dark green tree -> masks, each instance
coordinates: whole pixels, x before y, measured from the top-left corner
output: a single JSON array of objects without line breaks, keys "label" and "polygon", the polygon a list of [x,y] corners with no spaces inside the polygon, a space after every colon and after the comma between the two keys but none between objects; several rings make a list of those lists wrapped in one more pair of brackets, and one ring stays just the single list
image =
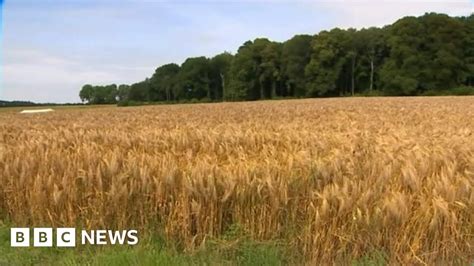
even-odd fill
[{"label": "dark green tree", "polygon": [[285,96],[303,97],[307,95],[306,89],[308,85],[306,76],[305,75],[305,67],[309,64],[311,57],[311,42],[313,37],[309,35],[298,35],[283,43],[281,60],[282,64],[282,73],[286,82],[286,92]]},{"label": "dark green tree", "polygon": [[255,91],[257,76],[257,66],[255,61],[254,61],[252,48],[253,42],[247,40],[243,45],[239,47],[238,51],[233,60],[230,69],[230,77],[228,89],[226,89],[224,96],[226,99],[235,100],[244,100],[242,99],[253,100],[258,99],[258,95],[256,95]]},{"label": "dark green tree", "polygon": [[125,84],[123,84],[118,86],[117,97],[118,95],[118,101],[127,101],[129,97],[130,90],[130,86]]},{"label": "dark green tree", "polygon": [[274,98],[283,94],[280,88],[282,82],[281,61],[281,44],[276,42],[271,42],[266,44],[265,48],[261,51],[262,61],[260,67],[262,70],[260,75],[261,85],[264,91],[264,98],[266,94],[270,98]]},{"label": "dark green tree", "polygon": [[391,94],[400,95],[412,95],[421,93],[427,90],[443,90],[458,86],[465,79],[467,70],[464,58],[465,25],[460,21],[445,15],[430,13],[418,18],[412,17],[403,18],[389,27],[388,43],[390,50],[390,54],[381,70],[381,80],[383,88]]},{"label": "dark green tree", "polygon": [[254,100],[281,97],[309,97],[354,95],[375,90],[387,95],[399,95],[440,94],[464,85],[471,86],[474,82],[474,20],[473,15],[466,17],[451,17],[442,14],[428,13],[419,17],[405,17],[384,28],[352,29],[343,30],[338,28],[328,31],[323,31],[314,36],[298,35],[283,43],[273,42],[265,38],[259,38],[244,43],[234,56],[229,53],[222,53],[210,59],[203,57],[188,58],[181,66],[169,64],[158,67],[151,77],[130,86],[122,85],[118,88],[115,84],[104,86],[84,85],[79,94],[82,101],[93,104],[110,103],[129,100],[138,101],[176,101],[196,99],[213,101],[232,100]]},{"label": "dark green tree", "polygon": [[145,102],[150,101],[150,80],[147,78],[146,80],[136,83],[132,84],[130,87],[129,96],[128,94],[128,99],[132,101],[140,101]]},{"label": "dark green tree", "polygon": [[377,81],[377,73],[379,68],[383,64],[383,60],[387,57],[388,51],[385,39],[385,34],[383,29],[372,27],[373,28],[363,29],[358,32],[358,37],[361,44],[359,67],[356,79],[358,84],[366,90],[371,91],[375,88]]},{"label": "dark green tree", "polygon": [[420,87],[420,80],[423,69],[426,69],[426,61],[428,60],[424,53],[419,53],[418,51],[427,47],[424,38],[424,31],[422,23],[415,17],[407,17],[398,21],[388,28],[389,33],[387,42],[390,50],[390,55],[382,67],[380,73],[381,85],[386,93],[394,95],[414,95]]},{"label": "dark green tree", "polygon": [[468,17],[461,18],[461,20],[464,24],[465,28],[463,45],[462,46],[464,49],[464,65],[465,73],[464,84],[468,86],[474,86],[474,14],[472,14]]},{"label": "dark green tree", "polygon": [[210,71],[209,60],[205,57],[197,57],[193,58],[189,58],[181,65],[181,69],[178,75],[178,95],[177,95],[179,99],[201,99],[206,98],[210,100],[211,98],[210,75]]},{"label": "dark green tree", "polygon": [[82,101],[86,101],[90,104],[112,104],[117,102],[117,86],[114,84],[110,84],[112,85],[100,86],[84,85],[79,94]]},{"label": "dark green tree", "polygon": [[336,95],[338,89],[340,95],[344,93],[342,87],[337,84],[340,79],[343,69],[348,60],[347,49],[348,35],[346,31],[337,28],[330,31],[323,31],[316,36],[312,42],[313,51],[310,62],[305,69],[305,73],[309,81],[307,96],[315,96]]},{"label": "dark green tree", "polygon": [[233,61],[230,72],[232,74],[230,89],[231,98],[253,100],[269,98],[276,96],[277,88],[281,82],[281,69],[280,57],[281,51],[281,44],[270,41],[264,38],[260,38],[245,43],[240,47]]},{"label": "dark green tree", "polygon": [[226,91],[230,78],[230,69],[233,59],[233,55],[227,52],[224,52],[214,57],[210,60],[210,64],[211,86],[213,93],[213,99],[218,100],[225,100]]},{"label": "dark green tree", "polygon": [[94,93],[94,89],[92,85],[88,84],[85,84],[80,91],[79,95],[82,102],[86,102],[90,103],[93,101]]},{"label": "dark green tree", "polygon": [[175,100],[174,89],[177,85],[180,68],[177,64],[166,64],[156,69],[155,73],[153,75],[150,80],[150,100],[155,101],[166,101]]}]

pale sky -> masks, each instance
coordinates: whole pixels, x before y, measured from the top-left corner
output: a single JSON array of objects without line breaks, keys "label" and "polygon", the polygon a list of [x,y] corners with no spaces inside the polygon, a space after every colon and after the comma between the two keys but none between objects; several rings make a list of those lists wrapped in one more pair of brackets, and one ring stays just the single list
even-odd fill
[{"label": "pale sky", "polygon": [[159,65],[173,62],[180,64],[188,57],[201,56],[212,56],[225,51],[236,52],[239,46],[248,40],[263,36],[276,41],[284,41],[297,34],[313,34],[336,27],[354,27],[358,28],[390,24],[403,16],[422,15],[426,12],[438,12],[455,16],[468,15],[473,12],[474,0],[411,1],[407,0],[389,1],[340,1],[238,0],[227,1],[209,0],[183,0],[179,1],[139,0],[4,0],[3,5],[3,14],[0,19],[3,30],[0,34],[0,61],[3,77],[0,86],[0,100],[28,100],[38,102],[79,102],[78,92],[83,84],[128,84],[140,81],[150,76]]}]

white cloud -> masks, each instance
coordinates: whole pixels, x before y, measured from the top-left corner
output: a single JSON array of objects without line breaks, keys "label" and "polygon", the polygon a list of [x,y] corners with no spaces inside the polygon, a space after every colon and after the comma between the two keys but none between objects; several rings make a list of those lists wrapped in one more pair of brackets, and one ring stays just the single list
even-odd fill
[{"label": "white cloud", "polygon": [[5,55],[3,70],[3,92],[2,99],[13,100],[30,100],[40,102],[75,102],[79,101],[78,94],[79,88],[86,83],[98,84],[123,83],[129,83],[141,80],[151,72],[153,71],[153,67],[130,67],[107,65],[90,65],[86,62],[59,57],[47,54],[38,50],[28,49],[10,49]]},{"label": "white cloud", "polygon": [[408,0],[386,1],[367,0],[365,1],[323,1],[307,2],[311,8],[318,10],[326,9],[334,15],[334,26],[344,28],[353,27],[358,28],[375,26],[380,27],[390,24],[405,16],[420,16],[427,12],[444,13],[453,16],[461,16],[470,15],[473,11],[473,3],[469,0],[441,0],[433,1],[424,0],[412,1]]}]

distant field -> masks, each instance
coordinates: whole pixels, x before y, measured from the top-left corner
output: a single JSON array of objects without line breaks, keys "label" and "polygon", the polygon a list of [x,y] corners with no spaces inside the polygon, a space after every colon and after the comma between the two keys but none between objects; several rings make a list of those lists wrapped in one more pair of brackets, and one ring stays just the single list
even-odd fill
[{"label": "distant field", "polygon": [[137,228],[149,235],[159,235],[185,254],[199,250],[210,242],[229,243],[229,234],[234,239],[244,238],[260,242],[273,241],[287,253],[309,263],[347,263],[371,254],[377,254],[386,262],[406,264],[425,263],[448,263],[470,264],[474,258],[474,97],[408,97],[404,98],[345,98],[135,107],[65,108],[53,113],[21,115],[14,111],[27,108],[0,110],[0,221],[17,226],[83,226],[87,228]]}]

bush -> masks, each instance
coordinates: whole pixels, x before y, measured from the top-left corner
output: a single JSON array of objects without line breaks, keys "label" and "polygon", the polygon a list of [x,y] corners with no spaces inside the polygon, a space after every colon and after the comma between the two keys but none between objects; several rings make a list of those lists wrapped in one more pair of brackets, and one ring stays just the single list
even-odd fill
[{"label": "bush", "polygon": [[199,100],[201,101],[199,102],[204,103],[208,103],[212,102],[212,99],[206,97]]},{"label": "bush", "polygon": [[440,93],[442,92],[441,91],[429,90],[424,92],[420,95],[425,96],[434,96],[445,95]]},{"label": "bush", "polygon": [[134,106],[139,106],[148,104],[146,102],[142,102],[129,100],[123,100],[125,101],[121,101],[117,103],[117,106],[121,107]]},{"label": "bush", "polygon": [[387,96],[382,92],[384,91],[377,90],[373,90],[371,91],[367,90],[360,93],[355,94],[355,96],[368,97],[374,97]]},{"label": "bush", "polygon": [[457,87],[452,89],[444,90],[428,90],[422,93],[423,96],[443,96],[454,95],[458,96],[467,95],[474,95],[474,87],[470,86],[460,86],[462,87]]},{"label": "bush", "polygon": [[458,87],[451,90],[453,96],[454,95],[474,95],[474,87],[470,86],[460,86],[462,87]]}]

